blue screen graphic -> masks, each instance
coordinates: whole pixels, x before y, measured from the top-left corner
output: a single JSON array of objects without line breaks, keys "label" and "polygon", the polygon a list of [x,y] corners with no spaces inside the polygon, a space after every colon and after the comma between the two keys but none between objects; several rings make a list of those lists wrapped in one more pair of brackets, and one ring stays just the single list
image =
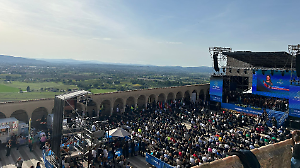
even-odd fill
[{"label": "blue screen graphic", "polygon": [[260,70],[253,74],[252,87],[252,93],[255,94],[272,97],[285,98],[289,99],[290,85],[290,75],[286,74],[283,77],[281,71],[276,72],[275,70],[272,76],[271,71],[265,71],[263,75],[261,70]]},{"label": "blue screen graphic", "polygon": [[220,101],[222,101],[222,97],[223,83],[223,78],[221,77],[211,77],[210,82],[210,93],[211,97],[210,95],[212,101],[222,102]]},{"label": "blue screen graphic", "polygon": [[290,113],[289,114],[290,116],[299,117],[300,117],[300,86],[295,86],[291,85],[290,87],[290,91],[289,106]]}]

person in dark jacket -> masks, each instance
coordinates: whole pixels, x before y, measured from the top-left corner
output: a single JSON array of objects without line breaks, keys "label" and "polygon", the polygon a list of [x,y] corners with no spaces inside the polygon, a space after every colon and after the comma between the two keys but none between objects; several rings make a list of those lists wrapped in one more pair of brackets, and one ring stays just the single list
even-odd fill
[{"label": "person in dark jacket", "polygon": [[130,144],[131,150],[131,156],[134,156],[135,152],[135,144],[133,140],[132,140]]},{"label": "person in dark jacket", "polygon": [[293,138],[292,138],[295,144],[293,148],[293,151],[291,161],[291,168],[300,168],[300,131],[298,130],[299,131],[295,131],[291,134],[293,134]]},{"label": "person in dark jacket", "polygon": [[9,140],[6,146],[6,150],[7,150],[6,156],[10,156],[10,153],[12,145],[11,140]]}]

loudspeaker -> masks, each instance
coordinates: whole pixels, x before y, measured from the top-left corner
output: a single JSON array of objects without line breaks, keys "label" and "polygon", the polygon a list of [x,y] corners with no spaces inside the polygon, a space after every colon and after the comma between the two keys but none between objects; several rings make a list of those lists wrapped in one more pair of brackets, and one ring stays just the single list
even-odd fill
[{"label": "loudspeaker", "polygon": [[296,69],[297,77],[300,77],[300,54],[296,55]]},{"label": "loudspeaker", "polygon": [[271,70],[271,74],[273,77],[274,73],[274,70]]},{"label": "loudspeaker", "polygon": [[214,53],[213,57],[214,63],[214,68],[216,72],[219,72],[220,68],[219,70],[218,63],[218,53]]}]

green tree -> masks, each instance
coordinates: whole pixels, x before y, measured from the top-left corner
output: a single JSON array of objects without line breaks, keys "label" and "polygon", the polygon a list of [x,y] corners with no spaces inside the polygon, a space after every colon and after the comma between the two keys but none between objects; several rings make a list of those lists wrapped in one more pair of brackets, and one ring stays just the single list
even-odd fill
[{"label": "green tree", "polygon": [[30,92],[30,86],[27,86],[26,90],[28,91],[26,92]]}]

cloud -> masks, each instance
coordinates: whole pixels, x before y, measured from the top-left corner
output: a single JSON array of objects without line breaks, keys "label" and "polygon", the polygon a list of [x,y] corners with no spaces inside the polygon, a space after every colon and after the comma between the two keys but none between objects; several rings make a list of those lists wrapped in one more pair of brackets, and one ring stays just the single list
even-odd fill
[{"label": "cloud", "polygon": [[110,38],[102,38],[103,40],[108,41],[113,40]]},{"label": "cloud", "polygon": [[168,44],[184,44],[181,42],[165,42]]},{"label": "cloud", "polygon": [[174,42],[171,41],[167,42],[156,42],[159,44],[183,44],[183,42]]}]

